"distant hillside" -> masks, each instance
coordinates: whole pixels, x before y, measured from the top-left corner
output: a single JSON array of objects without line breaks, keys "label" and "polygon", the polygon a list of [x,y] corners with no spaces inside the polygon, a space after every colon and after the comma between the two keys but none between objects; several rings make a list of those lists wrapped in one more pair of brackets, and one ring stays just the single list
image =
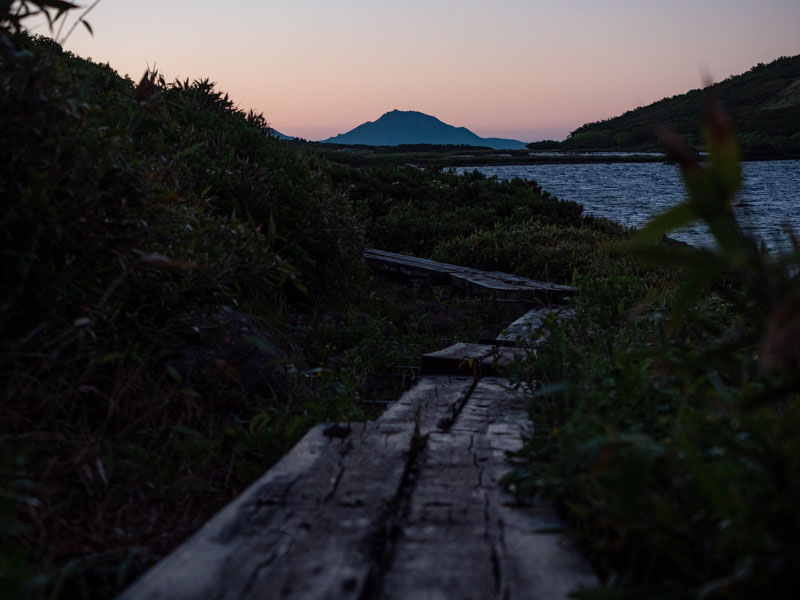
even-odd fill
[{"label": "distant hillside", "polygon": [[432,116],[416,111],[405,111],[393,110],[382,115],[378,120],[364,123],[348,132],[323,140],[323,142],[350,145],[392,146],[406,144],[462,145],[488,147],[496,149],[524,149],[526,144],[517,140],[497,138],[482,138],[464,127],[456,127],[447,124]]},{"label": "distant hillside", "polygon": [[[738,133],[745,155],[753,158],[800,156],[800,55],[792,57],[782,57],[768,64],[759,64],[743,74],[731,77],[711,87],[729,114]],[[667,98],[607,120],[586,124],[573,131],[565,141],[555,146],[563,150],[601,150],[634,151],[660,150],[659,131],[666,127],[681,135],[688,144],[697,147],[702,145],[700,120],[704,102],[702,90],[696,89],[687,93]],[[527,146],[533,149],[553,149],[553,142],[538,142]]]},{"label": "distant hillside", "polygon": [[269,133],[270,137],[274,137],[280,140],[291,140],[295,139],[294,137],[285,135],[277,130],[270,128]]}]

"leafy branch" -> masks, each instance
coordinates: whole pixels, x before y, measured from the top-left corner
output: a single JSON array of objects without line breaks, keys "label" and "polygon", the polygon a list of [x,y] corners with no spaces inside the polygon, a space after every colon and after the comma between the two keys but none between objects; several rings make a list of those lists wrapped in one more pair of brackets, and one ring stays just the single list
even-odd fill
[{"label": "leafy branch", "polygon": [[56,24],[60,25],[54,39],[62,45],[67,41],[77,26],[81,23],[93,36],[93,29],[85,17],[98,5],[101,0],[96,0],[84,10],[70,27],[66,34],[62,35],[67,22],[66,15],[71,11],[82,7],[66,0],[0,0],[0,27],[7,27],[18,33],[22,28],[22,21],[33,17],[40,16],[46,19],[50,32],[53,34]]}]

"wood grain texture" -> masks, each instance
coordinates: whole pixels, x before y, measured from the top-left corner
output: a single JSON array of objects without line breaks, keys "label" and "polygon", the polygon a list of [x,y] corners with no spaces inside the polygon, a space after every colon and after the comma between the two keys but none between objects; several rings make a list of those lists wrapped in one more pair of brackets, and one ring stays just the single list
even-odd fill
[{"label": "wood grain texture", "polygon": [[370,574],[372,549],[382,531],[405,472],[415,436],[413,422],[403,423],[318,426],[311,430],[289,454],[185,543],[152,569],[120,597],[126,599],[317,598],[358,598]]},{"label": "wood grain texture", "polygon": [[481,340],[481,343],[505,346],[519,346],[532,347],[542,342],[546,337],[541,329],[547,316],[554,316],[560,318],[571,318],[575,312],[574,307],[556,306],[546,306],[532,309],[508,326],[493,339]]},{"label": "wood grain texture", "polygon": [[527,422],[520,394],[507,388],[508,381],[496,378],[483,378],[477,386],[449,431],[431,433],[428,442],[418,455],[415,470],[415,483],[389,567],[385,572],[377,597],[386,600],[413,598],[504,599],[563,598],[577,587],[596,584],[596,579],[581,557],[555,534],[541,532],[541,528],[558,523],[549,506],[533,509],[514,506],[512,497],[500,488],[500,478],[508,471],[505,452],[519,449]]},{"label": "wood grain texture", "polygon": [[445,349],[423,355],[421,365],[422,374],[443,373],[465,376],[470,375],[476,378],[501,374],[503,370],[514,357],[521,352],[515,348],[495,345],[459,342]]},{"label": "wood grain texture", "polygon": [[428,278],[432,283],[452,285],[479,294],[487,294],[506,300],[535,301],[549,303],[562,302],[574,293],[574,289],[568,286],[539,281],[510,274],[493,271],[485,271],[374,249],[367,249],[364,253],[365,262],[378,270],[402,275],[411,278]]}]

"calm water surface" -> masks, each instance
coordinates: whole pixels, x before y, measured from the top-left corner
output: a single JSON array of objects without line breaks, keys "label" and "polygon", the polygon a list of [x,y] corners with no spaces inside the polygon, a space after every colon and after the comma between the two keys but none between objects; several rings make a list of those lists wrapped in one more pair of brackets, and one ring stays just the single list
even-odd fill
[{"label": "calm water surface", "polygon": [[[588,164],[562,164],[477,167],[480,172],[503,179],[521,178],[536,180],[541,187],[560,199],[576,201],[584,206],[587,214],[610,218],[628,226],[641,227],[651,218],[684,199],[684,191],[678,168],[674,165],[659,163],[592,163]],[[800,233],[800,160],[749,162],[743,164],[743,186],[736,200],[735,211],[743,226],[763,239],[771,249],[787,246],[786,225]],[[709,245],[711,239],[704,225],[694,225],[669,235],[695,245]],[[458,172],[471,171],[473,167],[456,169]]]}]

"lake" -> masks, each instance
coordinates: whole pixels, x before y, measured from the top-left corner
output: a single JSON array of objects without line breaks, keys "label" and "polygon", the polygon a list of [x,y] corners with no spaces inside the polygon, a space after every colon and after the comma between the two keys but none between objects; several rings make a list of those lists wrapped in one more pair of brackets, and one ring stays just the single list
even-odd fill
[{"label": "lake", "polygon": [[[684,199],[685,195],[679,171],[676,165],[660,163],[589,163],[575,164],[514,165],[456,168],[457,172],[477,170],[488,176],[496,176],[503,180],[517,177],[536,181],[542,188],[561,199],[574,201],[583,205],[587,214],[609,218],[628,226],[641,227],[651,218]],[[785,232],[786,225],[800,233],[800,160],[743,162],[743,186],[735,202],[735,212],[744,228],[762,238],[771,249],[788,247],[788,237]],[[711,239],[705,225],[695,225],[669,234],[675,238],[698,246],[711,244]]]}]

